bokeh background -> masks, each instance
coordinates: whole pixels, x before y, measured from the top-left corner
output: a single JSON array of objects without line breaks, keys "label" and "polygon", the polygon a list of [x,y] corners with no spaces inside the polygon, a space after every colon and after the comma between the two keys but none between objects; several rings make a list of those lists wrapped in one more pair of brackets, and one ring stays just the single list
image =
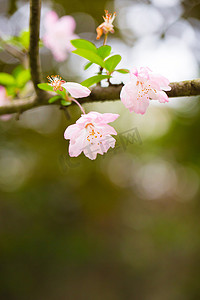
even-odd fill
[{"label": "bokeh background", "polygon": [[[68,158],[68,143],[63,137],[63,132],[67,126],[74,123],[81,114],[77,107],[69,107],[70,120],[58,107],[44,107],[31,110],[22,114],[18,120],[14,117],[9,121],[0,123],[0,299],[5,300],[155,300],[200,300],[200,142],[199,138],[200,126],[200,106],[198,97],[170,99],[170,104],[160,104],[152,103],[144,117],[131,113],[118,101],[84,104],[85,111],[95,110],[101,112],[120,113],[120,118],[112,124],[120,134],[117,138],[116,148],[92,161],[82,155],[77,158]],[[110,35],[108,41],[114,52],[122,55],[121,67],[148,66],[173,81],[199,78],[200,49],[200,0],[157,0],[145,1],[117,0],[113,1],[75,0],[71,1],[59,0],[56,1],[43,1],[42,13],[41,36],[43,32],[43,17],[48,10],[53,9],[61,16],[71,14],[77,22],[76,33],[82,38],[86,38],[100,46],[102,41],[96,42],[95,28],[101,23],[104,9],[118,12],[115,24],[116,34]],[[67,80],[80,82],[98,71],[94,66],[86,72],[82,71],[86,60],[71,54],[65,63],[59,63],[54,60],[49,50],[41,48],[41,59],[44,78],[49,74],[59,74]],[[9,1],[0,0],[0,28],[4,35],[18,35],[21,30],[28,28],[29,1]],[[0,70],[9,73],[17,66],[18,62],[5,52],[0,52]],[[127,80],[127,75],[116,75],[112,82],[116,83]]]}]

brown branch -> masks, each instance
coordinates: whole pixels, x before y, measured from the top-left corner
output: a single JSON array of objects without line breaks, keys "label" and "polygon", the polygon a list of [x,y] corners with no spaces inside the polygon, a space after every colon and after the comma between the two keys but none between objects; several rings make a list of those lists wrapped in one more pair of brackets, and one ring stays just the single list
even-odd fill
[{"label": "brown branch", "polygon": [[31,77],[37,97],[36,100],[40,102],[41,102],[48,97],[48,93],[47,93],[43,91],[38,88],[37,84],[41,82],[41,67],[39,57],[39,40],[40,22],[41,2],[41,0],[30,0],[30,39],[29,54]]},{"label": "brown branch", "polygon": [[26,53],[25,53],[17,48],[15,46],[11,45],[5,41],[0,37],[0,43],[3,49],[10,54],[19,60],[20,60],[21,63],[24,64],[24,60],[26,59]]},{"label": "brown branch", "polygon": [[[41,96],[18,100],[13,100],[8,104],[0,107],[0,115],[25,111],[34,107],[48,104],[48,99],[53,95],[49,94],[46,94],[45,97]],[[89,97],[84,98],[80,98],[79,101],[81,104],[90,102],[101,101],[107,101],[111,100],[112,101],[120,99],[120,91],[124,84],[118,85],[112,85],[107,87],[103,87],[97,86],[93,88],[91,93]],[[167,93],[169,97],[179,97],[196,96],[200,95],[200,79],[193,79],[195,80],[184,81],[171,83],[170,85],[172,89]]]},{"label": "brown branch", "polygon": [[168,96],[171,97],[179,97],[196,96],[200,95],[200,79],[193,79],[195,80],[190,80],[178,82],[174,82],[170,84],[171,87],[171,91],[167,92]]},{"label": "brown branch", "polygon": [[15,113],[19,112],[20,113],[24,111],[28,110],[36,106],[37,104],[37,99],[35,97],[32,97],[28,98],[15,100],[11,100],[9,104],[9,101],[8,104],[1,106],[0,107],[0,115]]}]

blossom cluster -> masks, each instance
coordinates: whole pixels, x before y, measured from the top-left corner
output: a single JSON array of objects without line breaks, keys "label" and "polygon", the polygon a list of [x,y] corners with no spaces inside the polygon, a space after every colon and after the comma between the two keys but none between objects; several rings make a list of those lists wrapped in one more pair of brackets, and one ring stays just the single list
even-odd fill
[{"label": "blossom cluster", "polygon": [[[111,47],[106,45],[108,33],[114,33],[114,27],[113,22],[117,13],[110,14],[106,9],[104,18],[104,22],[97,27],[97,41],[104,35],[103,45],[98,48],[92,43],[86,40],[81,39],[74,33],[76,25],[74,18],[70,16],[64,16],[59,18],[55,11],[51,11],[46,14],[44,22],[45,29],[45,33],[42,39],[45,46],[51,50],[55,60],[60,62],[65,60],[71,51],[89,60],[85,68],[89,68],[93,63],[99,65],[100,70],[99,74],[87,79],[81,84],[74,82],[67,82],[58,75],[47,76],[49,83],[38,84],[38,88],[57,93],[58,95],[51,98],[50,103],[59,99],[62,106],[69,105],[74,102],[78,105],[82,112],[81,117],[77,120],[75,124],[68,126],[64,134],[64,138],[70,140],[69,145],[69,156],[76,157],[83,152],[85,156],[93,160],[100,154],[102,155],[107,152],[110,148],[114,148],[116,140],[112,137],[118,135],[113,127],[107,124],[116,120],[120,115],[113,113],[101,113],[93,111],[86,114],[84,109],[77,99],[87,97],[91,94],[89,87],[96,83],[100,84],[101,80],[107,79],[109,85],[113,73],[117,72],[130,75],[128,82],[124,84],[121,90],[120,98],[125,107],[131,112],[144,115],[149,105],[151,100],[156,100],[162,103],[168,102],[168,97],[166,92],[170,90],[169,80],[163,76],[155,73],[149,67],[133,68],[130,71],[126,69],[118,69],[117,67],[121,59],[121,55],[111,55]],[[0,106],[7,105],[10,101],[10,97],[8,97],[5,87],[0,86]],[[11,115],[4,115],[0,118],[7,121]],[[15,84],[15,77],[13,81]]]},{"label": "blossom cluster", "polygon": [[[86,114],[82,107],[75,98],[80,98],[90,96],[91,91],[86,87],[74,82],[66,82],[58,76],[52,76],[48,77],[50,82],[49,84],[53,87],[54,91],[66,89],[66,93],[67,99],[76,102],[83,112],[82,116],[77,120],[75,124],[68,126],[64,134],[64,138],[70,140],[69,149],[69,155],[72,157],[77,157],[82,152],[89,158],[93,160],[96,159],[98,153],[102,155],[108,151],[110,147],[114,148],[116,140],[111,135],[118,135],[114,128],[107,124],[114,121],[120,116],[118,114],[108,113],[103,114],[93,111]],[[153,73],[148,67],[141,67],[139,70],[135,68],[130,72],[130,81],[123,86],[120,96],[122,102],[129,111],[144,115],[149,104],[150,100],[157,100],[162,103],[168,102],[168,96],[164,91],[170,90],[169,81],[161,75]]]}]

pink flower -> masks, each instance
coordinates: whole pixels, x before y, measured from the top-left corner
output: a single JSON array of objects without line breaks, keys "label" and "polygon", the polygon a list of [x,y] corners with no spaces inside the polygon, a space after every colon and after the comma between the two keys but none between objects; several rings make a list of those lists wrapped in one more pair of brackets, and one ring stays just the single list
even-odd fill
[{"label": "pink flower", "polygon": [[[6,94],[6,90],[5,87],[1,86],[0,87],[0,106],[2,106],[6,105],[10,103],[10,101],[7,96]],[[7,121],[11,119],[12,117],[12,115],[8,114],[0,116],[0,119],[3,121]]]},{"label": "pink flower", "polygon": [[72,97],[77,98],[88,97],[91,92],[87,87],[83,86],[80,84],[73,82],[67,82],[64,80],[58,75],[52,75],[47,77],[50,83],[48,84],[52,86],[54,91],[60,90],[62,92],[64,87],[66,90]]},{"label": "pink flower", "polygon": [[89,112],[88,114],[84,114],[78,119],[74,125],[70,125],[65,131],[64,135],[65,139],[70,139],[69,150],[69,155],[72,157],[77,157],[82,151],[86,156],[92,160],[96,159],[97,153],[102,155],[107,152],[110,147],[114,148],[115,144],[115,139],[110,135],[116,135],[117,133],[114,128],[106,123],[112,122],[120,116],[118,114],[106,113],[102,114],[97,112]]},{"label": "pink flower", "polygon": [[105,10],[105,18],[103,15],[104,22],[101,24],[96,28],[97,34],[97,38],[95,39],[99,40],[103,33],[107,35],[109,32],[114,33],[114,28],[113,24],[112,24],[116,16],[116,14],[114,11],[113,15],[113,17],[111,13],[108,13],[108,10]]},{"label": "pink flower", "polygon": [[64,16],[59,19],[55,11],[51,11],[46,15],[45,20],[45,26],[46,32],[43,38],[44,45],[51,50],[56,61],[63,61],[67,58],[68,54],[68,52],[70,52],[74,49],[71,43],[70,44],[70,40],[78,38],[78,36],[74,34],[75,26],[76,26],[74,18],[70,16]]},{"label": "pink flower", "polygon": [[169,80],[161,75],[153,73],[149,68],[145,67],[141,67],[139,71],[135,68],[131,71],[130,76],[130,81],[126,84],[124,86],[121,91],[120,96],[121,100],[125,106],[130,112],[134,111],[136,113],[140,114],[144,114],[148,108],[150,99],[157,100],[161,103],[168,102],[168,95],[163,91],[168,91],[172,89],[169,85]]}]

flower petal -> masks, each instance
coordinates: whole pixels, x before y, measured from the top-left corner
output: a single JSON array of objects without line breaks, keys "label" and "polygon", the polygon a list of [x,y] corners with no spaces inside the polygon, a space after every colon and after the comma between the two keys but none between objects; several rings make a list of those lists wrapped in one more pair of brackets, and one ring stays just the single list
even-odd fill
[{"label": "flower petal", "polygon": [[169,99],[167,95],[164,91],[160,91],[158,92],[159,98],[158,99],[160,103],[170,102],[169,101]]},{"label": "flower petal", "polygon": [[52,28],[58,19],[58,16],[55,11],[50,11],[45,15],[44,22],[45,27],[48,31],[48,29]]},{"label": "flower petal", "polygon": [[136,99],[137,100],[138,91],[138,87],[130,81],[126,84],[124,85],[121,91],[120,96],[122,102],[125,106],[126,108],[131,109],[129,108],[133,107],[133,103]]},{"label": "flower petal", "polygon": [[83,86],[80,84],[73,82],[69,82],[65,83],[61,86],[63,87],[70,93],[72,97],[76,98],[80,98],[89,96],[91,92],[87,87]]},{"label": "flower petal", "polygon": [[152,73],[151,75],[150,73],[150,78],[149,82],[153,89],[154,88],[158,90],[162,90],[160,89],[167,91],[171,90],[171,86],[170,88],[169,83],[170,83],[168,79],[163,76],[159,74],[156,74]]},{"label": "flower petal", "polygon": [[86,145],[86,131],[82,131],[82,134],[79,135],[74,142],[70,140],[69,149],[69,155],[72,157],[76,157],[81,154],[81,153],[85,147]]},{"label": "flower petal", "polygon": [[5,104],[9,102],[8,98],[6,96],[6,90],[4,86],[0,86],[0,106]]},{"label": "flower petal", "polygon": [[77,134],[80,130],[78,125],[77,124],[73,124],[73,125],[68,126],[65,131],[64,134],[64,138],[66,139],[70,139],[74,137],[76,137]]}]

